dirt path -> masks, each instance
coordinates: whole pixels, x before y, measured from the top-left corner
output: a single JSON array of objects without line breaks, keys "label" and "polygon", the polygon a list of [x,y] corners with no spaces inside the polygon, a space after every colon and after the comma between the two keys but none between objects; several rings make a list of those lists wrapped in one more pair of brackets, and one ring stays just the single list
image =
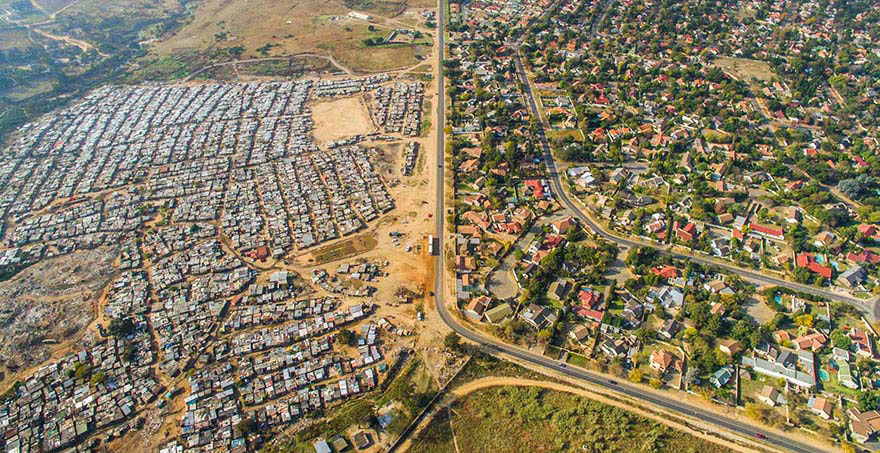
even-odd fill
[{"label": "dirt path", "polygon": [[751,448],[731,442],[721,438],[702,433],[680,423],[672,421],[659,415],[645,411],[619,401],[608,398],[600,394],[578,387],[552,382],[510,377],[485,377],[467,383],[452,390],[440,404],[439,408],[418,427],[402,446],[401,451],[410,451],[412,444],[411,439],[415,438],[430,422],[434,415],[443,409],[449,410],[449,405],[456,400],[469,394],[483,389],[502,386],[537,387],[574,394],[616,407],[666,425],[675,429],[723,446],[732,450],[746,453],[764,449],[768,446],[755,444],[749,441]]},{"label": "dirt path", "polygon": [[[85,52],[86,52],[94,48],[92,45],[84,41],[80,40],[67,36],[56,35],[45,31],[35,27],[28,27],[35,32],[47,38],[58,41],[61,41],[74,46],[78,47]],[[107,56],[102,54],[100,55]]]},{"label": "dirt path", "polygon": [[298,57],[310,57],[324,59],[331,63],[333,66],[349,75],[353,74],[352,71],[338,63],[334,58],[330,56],[307,53],[304,53],[281,57],[273,57],[257,58],[241,60],[237,60],[226,62],[216,63],[200,68],[181,81],[185,82],[189,81],[204,71],[217,67],[229,65],[233,65],[237,72],[237,65],[241,63],[249,63],[267,61],[286,61]]},{"label": "dirt path", "polygon": [[843,193],[835,186],[830,186],[823,183],[817,180],[805,171],[796,165],[790,165],[789,167],[794,170],[800,173],[811,180],[814,180],[819,186],[824,188],[830,191],[833,195],[847,203],[857,208],[864,207],[861,203],[851,198]]}]

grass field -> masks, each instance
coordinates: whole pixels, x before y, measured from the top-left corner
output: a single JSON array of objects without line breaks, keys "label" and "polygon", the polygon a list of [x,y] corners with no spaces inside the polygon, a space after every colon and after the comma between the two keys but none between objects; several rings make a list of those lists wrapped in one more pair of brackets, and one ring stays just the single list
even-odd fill
[{"label": "grass field", "polygon": [[41,77],[43,78],[34,79],[25,83],[21,83],[1,92],[0,91],[0,96],[7,98],[13,101],[19,101],[30,98],[34,96],[51,92],[55,84],[54,79],[47,77]]},{"label": "grass field", "polygon": [[553,140],[561,140],[570,137],[574,140],[581,143],[584,139],[582,132],[578,129],[572,129],[570,130],[560,130],[548,131],[546,135],[548,139]]},{"label": "grass field", "polygon": [[9,28],[0,30],[0,50],[8,50],[15,49],[24,50],[31,46],[37,45],[29,40],[27,30],[23,27],[20,28]]},{"label": "grass field", "polygon": [[375,233],[365,233],[318,249],[311,253],[314,260],[313,265],[320,265],[366,252],[371,250],[376,247],[378,241]]},{"label": "grass field", "polygon": [[558,380],[525,368],[514,363],[498,359],[490,355],[480,352],[476,352],[473,356],[469,363],[461,371],[450,384],[448,388],[453,388],[476,379],[488,376],[505,377],[515,377],[540,380],[547,380],[555,382],[563,382]]},{"label": "grass field", "polygon": [[738,58],[722,57],[713,61],[712,65],[725,71],[746,82],[750,81],[753,78],[763,81],[767,81],[772,80],[776,76],[768,64],[762,61]]},{"label": "grass field", "polygon": [[[419,63],[419,56],[430,51],[429,41],[424,40],[411,44],[394,44],[367,46],[364,40],[387,37],[391,29],[380,24],[384,17],[396,16],[407,7],[406,2],[384,2],[376,0],[361,0],[353,2],[327,2],[316,0],[205,0],[197,8],[192,21],[173,34],[154,44],[143,61],[147,65],[187,52],[230,58],[224,50],[228,49],[240,52],[240,59],[285,56],[307,53],[332,57],[343,66],[353,71],[378,71],[415,65]],[[376,25],[347,17],[350,8],[376,15]],[[191,70],[198,69],[196,60]]]},{"label": "grass field", "polygon": [[506,452],[595,451],[628,451],[651,452],[659,451],[712,453],[727,451],[719,446],[617,408],[563,392],[525,387],[496,387],[475,392],[454,403],[447,414],[439,414],[414,442],[412,450],[421,452],[478,451]]}]

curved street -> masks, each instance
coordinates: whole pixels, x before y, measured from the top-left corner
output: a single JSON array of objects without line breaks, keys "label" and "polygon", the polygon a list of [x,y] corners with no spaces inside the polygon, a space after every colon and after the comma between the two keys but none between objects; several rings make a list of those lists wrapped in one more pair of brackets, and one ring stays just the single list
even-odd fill
[{"label": "curved street", "polygon": [[[610,391],[643,401],[677,413],[716,425],[720,428],[752,438],[760,435],[766,443],[791,451],[804,452],[824,452],[821,445],[799,442],[703,408],[683,402],[670,393],[668,397],[659,395],[637,386],[615,381],[605,375],[573,367],[501,342],[465,327],[449,312],[445,300],[447,271],[444,258],[445,220],[445,180],[444,175],[445,145],[445,91],[444,75],[445,5],[443,0],[438,0],[438,62],[437,145],[435,237],[437,238],[439,251],[435,257],[434,300],[438,313],[445,324],[461,336],[486,348],[493,354],[504,354],[540,367],[603,387]],[[615,236],[602,230],[584,214],[566,197],[561,185],[546,138],[541,132],[541,138],[547,157],[546,164],[559,200],[601,236],[625,246],[639,246],[637,242]],[[782,281],[730,266],[731,270],[752,281],[783,286],[799,290],[808,290],[821,295],[824,291],[789,282]],[[537,112],[537,107],[526,82],[525,87],[533,111]],[[691,257],[675,252],[667,252],[677,257],[701,261],[699,257]],[[521,75],[526,76],[521,64],[517,61]],[[834,299],[841,300],[840,296],[834,295]]]}]

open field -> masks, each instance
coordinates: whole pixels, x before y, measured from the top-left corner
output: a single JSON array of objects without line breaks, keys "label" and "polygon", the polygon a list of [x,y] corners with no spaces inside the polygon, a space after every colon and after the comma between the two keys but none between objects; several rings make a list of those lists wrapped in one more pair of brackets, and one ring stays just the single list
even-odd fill
[{"label": "open field", "polygon": [[[418,40],[421,44],[386,44],[369,46],[363,41],[385,39],[391,28],[379,25],[383,17],[394,17],[405,10],[406,2],[352,2],[351,8],[382,16],[374,19],[375,25],[347,16],[349,9],[341,3],[325,2],[314,0],[294,1],[250,0],[207,0],[198,7],[191,22],[172,35],[153,45],[148,56],[143,61],[149,65],[159,63],[168,58],[175,58],[191,53],[209,54],[220,58],[238,54],[241,59],[308,54],[330,56],[346,67],[356,71],[371,71],[410,66],[418,63],[417,55],[428,53],[431,47],[423,45],[425,39]],[[202,63],[191,57],[187,57],[193,66]]]},{"label": "open field", "polygon": [[0,92],[0,96],[8,98],[13,101],[20,101],[35,96],[51,92],[54,86],[54,79],[47,77],[31,80],[11,87]]},{"label": "open field", "polygon": [[369,133],[374,129],[367,109],[361,96],[353,96],[316,104],[312,108],[313,117],[315,121],[314,137],[317,143],[322,143],[340,138]]},{"label": "open field", "polygon": [[614,407],[563,392],[538,388],[506,386],[479,390],[451,404],[448,414],[441,413],[415,441],[412,451],[438,452],[453,451],[483,451],[487,449],[497,452],[541,451],[574,451],[583,449],[589,451],[643,451],[716,452],[727,451],[720,446]]},{"label": "open field", "polygon": [[555,130],[547,132],[547,138],[551,140],[563,140],[568,137],[570,137],[574,140],[581,143],[584,139],[583,133],[578,129],[571,129],[569,130]]},{"label": "open field", "polygon": [[712,65],[721,69],[744,81],[748,82],[753,78],[764,81],[772,80],[776,76],[768,64],[761,61],[738,58],[722,57],[713,61]]},{"label": "open field", "polygon": [[345,239],[319,248],[296,259],[300,260],[304,260],[306,265],[320,265],[341,259],[351,257],[372,250],[377,244],[376,233],[365,233],[360,235]]},{"label": "open field", "polygon": [[0,50],[7,51],[7,50],[16,49],[24,50],[33,45],[35,45],[28,37],[28,32],[26,28],[22,27],[20,28],[9,28],[0,30]]},{"label": "open field", "polygon": [[37,0],[36,2],[43,10],[49,14],[55,13],[62,9],[71,5],[78,2],[80,0]]}]

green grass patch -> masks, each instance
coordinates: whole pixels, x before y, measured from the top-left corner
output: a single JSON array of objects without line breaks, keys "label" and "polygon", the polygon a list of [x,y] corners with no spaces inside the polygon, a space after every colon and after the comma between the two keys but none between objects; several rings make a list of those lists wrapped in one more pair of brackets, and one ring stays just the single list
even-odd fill
[{"label": "green grass patch", "polygon": [[665,451],[710,453],[727,451],[719,446],[618,408],[566,393],[531,387],[499,387],[477,391],[454,403],[446,419],[439,417],[415,440],[413,451],[447,451],[454,435],[458,451],[520,452],[525,451]]},{"label": "green grass patch", "polygon": [[499,359],[491,355],[477,351],[473,356],[471,360],[449,385],[449,389],[452,389],[463,384],[480,378],[489,376],[502,377],[515,377],[538,380],[546,380],[563,383],[562,381],[528,369],[514,363]]},{"label": "green grass patch", "polygon": [[571,129],[569,130],[558,130],[548,131],[546,134],[547,138],[552,141],[559,140],[563,140],[569,137],[577,142],[583,142],[583,135],[579,129]]},{"label": "green grass patch", "polygon": [[589,359],[582,355],[573,353],[569,353],[567,361],[570,364],[580,367],[584,368],[588,368],[589,363]]}]

